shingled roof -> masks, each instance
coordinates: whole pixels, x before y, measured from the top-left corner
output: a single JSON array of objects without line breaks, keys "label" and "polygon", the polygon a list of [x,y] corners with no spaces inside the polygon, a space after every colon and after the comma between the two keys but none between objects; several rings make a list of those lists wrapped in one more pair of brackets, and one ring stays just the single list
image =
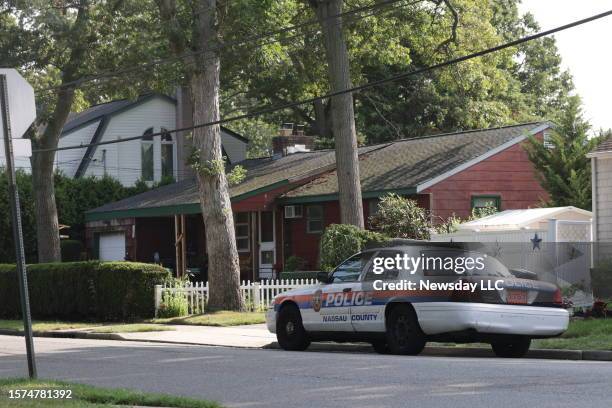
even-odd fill
[{"label": "shingled roof", "polygon": [[[520,138],[549,126],[548,122],[535,122],[526,124],[489,129],[452,133],[408,139],[359,148],[359,155],[363,193],[413,189],[462,165],[512,143],[518,142]],[[238,201],[249,196],[316,176],[313,180],[289,191],[283,197],[285,202],[337,194],[338,184],[335,168],[335,155],[333,150],[321,150],[312,152],[302,152],[276,159],[270,158],[248,160],[238,163],[247,169],[247,176],[241,183],[230,188],[231,201]],[[125,216],[146,216],[148,212],[160,216],[159,208],[168,208],[168,215],[175,213],[199,213],[199,199],[195,180],[187,180],[158,188],[114,203],[107,204],[88,212],[87,219],[104,219],[103,213],[111,214],[120,211]]]},{"label": "shingled roof", "polygon": [[76,129],[101,119],[104,117],[109,116],[157,97],[163,98],[175,104],[176,100],[166,95],[154,93],[149,93],[144,95],[143,95],[134,100],[126,99],[117,100],[92,106],[89,108],[77,113],[71,112],[62,130],[62,134],[65,135]]},{"label": "shingled roof", "polygon": [[608,137],[600,142],[590,153],[595,153],[612,152],[612,137]]},{"label": "shingled roof", "polygon": [[[530,123],[496,128],[444,134],[401,140],[387,144],[367,155],[360,155],[360,175],[363,192],[405,190],[421,191],[427,183],[469,162],[489,153],[494,153],[499,147],[504,148],[506,144],[515,142],[520,138],[532,133],[537,130],[551,125],[546,122]],[[338,188],[337,171],[332,171],[304,185],[290,191],[284,195],[285,201],[301,201],[296,199],[337,194]]]}]

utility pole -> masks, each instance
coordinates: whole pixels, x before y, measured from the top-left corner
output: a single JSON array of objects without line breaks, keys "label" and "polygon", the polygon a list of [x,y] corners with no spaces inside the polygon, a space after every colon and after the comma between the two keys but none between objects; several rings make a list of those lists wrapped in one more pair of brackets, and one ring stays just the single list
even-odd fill
[{"label": "utility pole", "polygon": [[[4,142],[4,151],[6,159],[6,168],[8,179],[8,187],[11,206],[12,221],[13,233],[16,257],[16,264],[19,283],[21,306],[26,344],[27,358],[29,377],[34,380],[37,376],[30,310],[24,249],[23,242],[21,219],[18,190],[16,180],[13,145],[11,130],[11,113],[9,109],[9,82],[6,74],[0,71],[0,102],[2,125],[2,130]],[[29,128],[31,122],[27,124]]]}]

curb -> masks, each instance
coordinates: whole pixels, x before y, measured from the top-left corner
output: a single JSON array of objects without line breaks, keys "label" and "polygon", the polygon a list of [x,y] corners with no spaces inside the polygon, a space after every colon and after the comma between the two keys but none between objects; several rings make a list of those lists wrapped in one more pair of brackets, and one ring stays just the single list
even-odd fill
[{"label": "curb", "polygon": [[[249,347],[227,346],[216,344],[154,340],[129,339],[115,333],[91,333],[79,331],[34,331],[34,337],[93,339],[98,340],[115,340],[135,342],[144,342],[160,344],[178,344],[182,345],[226,347],[246,349],[281,349],[276,341],[261,347]],[[552,349],[531,349],[525,357],[529,359],[583,360],[588,361],[612,361],[612,351],[596,350],[574,350]],[[426,356],[449,357],[466,357],[487,358],[496,357],[489,348],[451,347],[439,347],[426,347],[421,355]],[[351,343],[342,344],[334,343],[313,343],[307,350],[317,352],[371,352],[372,348],[368,345]],[[0,335],[23,336],[23,331],[0,329]]]},{"label": "curb", "polygon": [[[34,337],[61,338],[95,339],[100,340],[125,340],[123,337],[115,333],[91,333],[79,331],[34,331],[33,333]],[[24,332],[22,331],[9,330],[5,329],[0,329],[0,335],[24,336]]]}]

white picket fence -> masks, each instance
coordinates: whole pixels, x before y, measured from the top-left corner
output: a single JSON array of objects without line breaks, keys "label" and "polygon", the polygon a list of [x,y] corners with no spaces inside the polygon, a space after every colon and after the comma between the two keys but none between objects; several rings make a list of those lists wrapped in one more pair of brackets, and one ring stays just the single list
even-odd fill
[{"label": "white picket fence", "polygon": [[[312,286],[318,284],[315,279],[284,279],[279,280],[268,280],[259,282],[243,281],[240,286],[241,294],[250,310],[261,310],[267,308],[272,302],[275,296],[290,289]],[[165,295],[170,293],[181,294],[185,297],[188,303],[188,310],[189,314],[196,314],[201,313],[205,310],[209,289],[208,282],[199,282],[193,283],[189,282],[180,287],[168,287],[161,285],[155,285],[155,316],[157,317]]]}]

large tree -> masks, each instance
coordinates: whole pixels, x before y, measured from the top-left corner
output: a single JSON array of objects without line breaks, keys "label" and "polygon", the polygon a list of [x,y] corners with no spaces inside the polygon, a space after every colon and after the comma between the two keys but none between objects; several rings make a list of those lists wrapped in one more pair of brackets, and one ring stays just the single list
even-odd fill
[{"label": "large tree", "polygon": [[3,64],[18,68],[33,84],[36,91],[38,114],[36,126],[29,132],[34,152],[31,159],[33,179],[39,262],[59,261],[61,257],[60,251],[58,221],[53,174],[55,155],[62,129],[71,111],[77,111],[92,103],[104,101],[108,91],[113,96],[139,93],[137,87],[150,77],[145,73],[140,73],[134,82],[132,76],[115,77],[112,84],[95,82],[94,87],[88,86],[84,88],[81,79],[102,72],[116,70],[155,55],[156,42],[150,38],[151,31],[134,29],[134,27],[149,27],[147,13],[142,11],[142,1],[134,0],[107,1],[97,0],[58,0],[51,2],[43,0],[1,2],[0,14],[5,21],[0,27],[0,50],[3,56]]},{"label": "large tree", "polygon": [[[331,110],[332,124],[335,146],[336,170],[338,179],[340,211],[342,223],[354,225],[360,228],[364,228],[364,223],[357,143],[352,93],[344,93],[331,97]],[[331,92],[340,92],[350,89],[352,85],[350,76],[349,57],[343,30],[342,20],[343,0],[308,0],[315,11],[324,33],[325,50],[328,68],[327,69]]]},{"label": "large tree", "polygon": [[541,140],[531,137],[527,146],[529,157],[538,171],[537,175],[543,188],[549,193],[549,199],[546,204],[550,206],[573,206],[588,210],[591,210],[591,177],[590,160],[586,155],[593,149],[599,138],[589,138],[590,124],[583,118],[579,96],[569,97],[569,103],[566,109],[558,119],[558,125],[554,131],[549,134],[547,140]]},{"label": "large tree", "polygon": [[[553,117],[567,104],[567,96],[573,88],[570,75],[561,69],[560,58],[553,38],[545,38],[483,57],[362,91],[353,95],[358,140],[372,143],[439,132],[495,126]],[[430,65],[496,45],[540,30],[532,16],[519,16],[516,0],[453,0],[449,2],[424,0],[415,2],[398,2],[365,12],[347,14],[342,21],[349,57],[352,84],[361,84]],[[262,21],[262,29],[306,23],[300,29],[277,36],[278,42],[263,43],[261,47],[250,51],[248,68],[227,78],[240,78],[224,84],[224,88],[232,97],[230,103],[223,101],[222,112],[235,112],[236,106],[242,107],[242,112],[257,110],[263,105],[276,105],[330,92],[326,67],[324,33],[308,22],[317,18],[304,0],[281,0],[273,3]],[[307,123],[310,131],[327,141],[326,146],[333,146],[331,104],[328,100],[295,107],[280,114],[264,116],[268,123],[291,121]],[[372,0],[353,0],[344,12],[374,4]],[[241,92],[233,92],[239,83]]]},{"label": "large tree", "polygon": [[[195,150],[195,159],[193,165],[196,171],[199,190],[200,203],[205,227],[209,285],[210,289],[208,301],[208,307],[230,310],[243,310],[245,305],[240,292],[240,276],[239,261],[235,238],[234,223],[221,145],[220,126],[216,125],[198,127],[193,130],[193,143]],[[189,88],[192,100],[194,124],[202,124],[219,120],[220,64],[219,46],[221,42],[220,32],[227,4],[219,3],[215,0],[184,1],[164,0],[157,0],[164,31],[174,53],[181,56],[183,60],[185,80]]]}]

